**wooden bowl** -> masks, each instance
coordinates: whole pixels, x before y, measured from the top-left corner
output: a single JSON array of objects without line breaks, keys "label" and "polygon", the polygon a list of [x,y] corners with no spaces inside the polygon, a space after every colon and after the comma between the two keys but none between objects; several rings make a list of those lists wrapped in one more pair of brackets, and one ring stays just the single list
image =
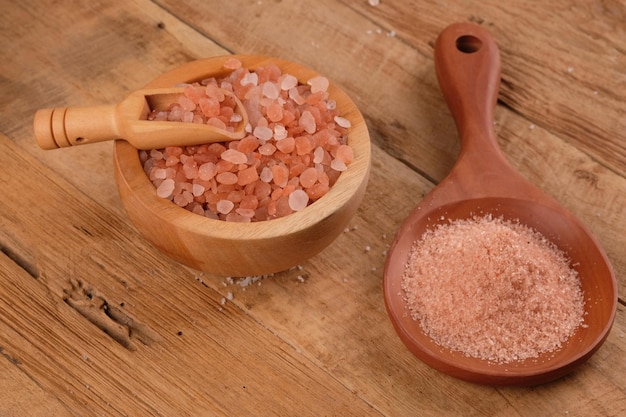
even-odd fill
[{"label": "wooden bowl", "polygon": [[[354,159],[326,195],[302,210],[281,218],[261,222],[239,223],[210,219],[183,209],[172,202],[157,196],[154,186],[144,172],[137,149],[124,140],[117,140],[114,145],[114,168],[116,181],[122,203],[130,219],[145,238],[166,255],[190,267],[221,276],[256,276],[285,270],[298,265],[322,251],[343,231],[356,212],[365,192],[370,168],[370,139],[365,121],[354,103],[341,89],[331,83],[328,89],[331,98],[336,100],[339,114],[352,122],[348,134],[348,143],[354,151]],[[219,76],[224,73],[223,64],[228,58],[237,58],[249,69],[275,64],[284,72],[294,75],[303,83],[320,74],[294,63],[275,58],[255,56],[222,56],[190,62],[160,76],[148,84],[147,88],[170,87],[183,82],[195,82],[211,76]]]}]

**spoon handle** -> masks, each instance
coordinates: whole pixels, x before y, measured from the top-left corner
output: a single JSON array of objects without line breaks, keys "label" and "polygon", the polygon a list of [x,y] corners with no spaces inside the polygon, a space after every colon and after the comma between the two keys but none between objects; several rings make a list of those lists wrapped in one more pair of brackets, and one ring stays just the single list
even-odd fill
[{"label": "spoon handle", "polygon": [[499,157],[503,156],[499,150],[494,129],[494,112],[500,84],[500,54],[496,43],[487,30],[478,25],[467,23],[459,23],[448,26],[438,37],[435,47],[435,69],[441,90],[457,126],[461,141],[461,152],[460,159],[469,155],[483,159],[492,157],[494,153]]},{"label": "spoon handle", "polygon": [[104,105],[102,106],[41,109],[36,112],[33,125],[36,139],[40,147],[47,150],[115,139],[120,137],[116,117],[116,105]]}]

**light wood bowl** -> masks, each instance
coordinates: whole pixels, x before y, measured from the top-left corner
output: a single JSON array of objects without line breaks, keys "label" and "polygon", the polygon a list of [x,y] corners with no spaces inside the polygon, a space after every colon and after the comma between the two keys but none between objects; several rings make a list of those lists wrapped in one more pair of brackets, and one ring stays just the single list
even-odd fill
[{"label": "light wood bowl", "polygon": [[[347,142],[354,150],[354,159],[327,194],[304,209],[281,218],[244,224],[211,219],[190,212],[156,195],[155,187],[144,173],[137,149],[124,140],[117,140],[114,145],[114,170],[121,201],[130,219],[145,238],[166,255],[190,267],[220,276],[256,276],[285,270],[298,265],[322,251],[343,231],[356,212],[365,192],[369,174],[371,154],[369,133],[362,115],[351,99],[339,88],[331,82],[329,89],[330,96],[336,101],[339,114],[351,121]],[[182,82],[194,82],[210,76],[223,75],[223,62],[230,57],[238,58],[244,66],[251,69],[272,64],[277,65],[283,72],[294,75],[303,83],[320,74],[294,63],[275,58],[256,56],[223,56],[190,62],[160,76],[148,84],[147,88],[170,87]]]}]

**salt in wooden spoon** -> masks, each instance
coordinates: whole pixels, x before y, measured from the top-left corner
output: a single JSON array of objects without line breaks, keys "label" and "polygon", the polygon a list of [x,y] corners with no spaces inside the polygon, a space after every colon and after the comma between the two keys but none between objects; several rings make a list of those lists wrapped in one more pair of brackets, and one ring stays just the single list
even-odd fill
[{"label": "salt in wooden spoon", "polygon": [[[399,336],[412,353],[428,365],[453,376],[477,383],[496,385],[533,385],[547,382],[567,374],[588,359],[606,339],[614,320],[617,303],[617,283],[612,267],[602,248],[586,227],[572,214],[521,176],[508,162],[498,146],[493,124],[500,79],[500,57],[496,43],[485,28],[472,24],[461,23],[451,25],[440,34],[435,45],[435,67],[441,89],[457,126],[461,142],[461,152],[450,174],[424,198],[402,224],[388,253],[384,271],[384,297],[389,316]],[[585,300],[585,326],[579,326],[574,335],[557,351],[543,354],[539,358],[505,364],[492,363],[438,346],[422,330],[418,322],[413,320],[406,304],[401,284],[411,246],[427,230],[455,219],[462,219],[490,213],[496,217],[519,221],[535,229],[549,239],[570,258],[572,266],[578,271]]]},{"label": "salt in wooden spoon", "polygon": [[147,120],[148,114],[153,110],[164,110],[184,93],[184,86],[175,88],[149,89],[135,91],[119,104],[88,107],[79,107],[43,109],[37,111],[34,118],[34,129],[37,142],[42,149],[54,149],[117,139],[124,139],[139,149],[154,149],[169,146],[183,146],[242,139],[246,134],[245,129],[248,119],[244,106],[238,98],[227,90],[223,90],[225,94],[230,94],[236,102],[235,111],[241,115],[241,120],[234,131],[219,128],[208,124],[188,123],[173,121],[165,121]]}]

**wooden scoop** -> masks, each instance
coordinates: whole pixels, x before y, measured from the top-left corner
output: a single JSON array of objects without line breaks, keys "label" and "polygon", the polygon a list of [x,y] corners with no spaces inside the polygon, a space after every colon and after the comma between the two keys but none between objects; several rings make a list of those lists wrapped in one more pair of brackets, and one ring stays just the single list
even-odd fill
[{"label": "wooden scoop", "polygon": [[[500,78],[500,57],[496,43],[485,29],[472,24],[461,23],[449,26],[440,35],[435,46],[435,67],[441,89],[457,126],[461,142],[460,156],[449,175],[425,197],[403,223],[388,253],[384,273],[384,297],[389,316],[402,341],[422,361],[434,368],[459,378],[478,383],[494,385],[533,385],[547,382],[565,375],[588,359],[606,339],[614,320],[617,303],[617,287],[615,275],[606,255],[597,241],[582,223],[568,211],[521,176],[506,160],[497,143],[493,123]],[[435,344],[410,315],[401,286],[403,274],[411,246],[427,230],[450,221],[489,213],[496,217],[519,221],[537,230],[550,240],[569,257],[580,278],[585,301],[585,326],[580,326],[572,337],[557,351],[543,354],[539,358],[505,364],[497,364],[466,356]]]},{"label": "wooden scoop", "polygon": [[176,88],[148,89],[136,91],[118,104],[79,108],[66,108],[42,109],[37,111],[34,118],[35,138],[42,149],[53,149],[117,139],[124,139],[139,149],[154,149],[169,146],[184,146],[241,139],[246,136],[245,127],[248,122],[247,114],[241,101],[229,91],[223,90],[225,94],[231,95],[236,103],[236,111],[242,118],[234,132],[206,124],[165,121],[147,120],[148,114],[153,110],[164,110],[184,93],[184,87]]}]

